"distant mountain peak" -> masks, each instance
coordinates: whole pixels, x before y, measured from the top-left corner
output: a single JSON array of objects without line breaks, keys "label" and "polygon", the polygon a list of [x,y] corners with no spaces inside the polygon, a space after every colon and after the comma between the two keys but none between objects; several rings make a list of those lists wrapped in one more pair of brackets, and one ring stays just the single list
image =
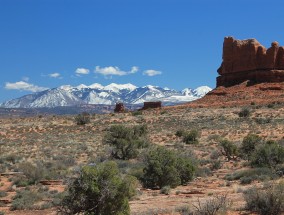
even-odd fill
[{"label": "distant mountain peak", "polygon": [[99,104],[112,105],[119,101],[128,104],[140,104],[146,101],[150,101],[159,100],[163,102],[163,105],[170,105],[180,103],[188,102],[202,97],[212,89],[206,86],[202,86],[195,89],[186,88],[180,92],[173,89],[149,85],[142,87],[138,87],[130,83],[124,84],[120,84],[112,83],[106,86],[96,83],[93,84],[88,86],[83,84],[73,87],[70,85],[66,85],[40,92],[28,95],[2,103],[0,107],[13,108],[50,107],[65,106],[72,106],[84,104]]},{"label": "distant mountain peak", "polygon": [[96,89],[102,89],[105,87],[103,86],[102,85],[98,83],[94,83],[94,84],[88,86],[89,88]]},{"label": "distant mountain peak", "polygon": [[127,84],[120,84],[112,83],[108,85],[103,88],[105,90],[117,91],[122,90],[131,90],[131,91],[136,89],[137,87],[134,85],[129,83]]}]

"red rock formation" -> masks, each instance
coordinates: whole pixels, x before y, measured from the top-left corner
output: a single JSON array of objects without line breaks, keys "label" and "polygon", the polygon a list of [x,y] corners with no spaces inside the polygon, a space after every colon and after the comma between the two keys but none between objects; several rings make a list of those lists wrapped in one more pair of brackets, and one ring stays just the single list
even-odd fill
[{"label": "red rock formation", "polygon": [[116,103],[116,108],[115,106],[114,112],[119,113],[125,112],[125,108],[123,103]]},{"label": "red rock formation", "polygon": [[219,77],[217,77],[217,86],[232,86],[243,82],[249,80],[252,84],[256,83],[269,82],[280,82],[284,81],[284,47],[279,47],[278,42],[272,42],[271,47],[267,49],[263,46],[255,39],[237,40],[232,37],[225,37],[223,47],[223,61],[219,69],[218,68]]},{"label": "red rock formation", "polygon": [[144,102],[144,106],[143,106],[142,110],[145,110],[151,108],[161,108],[162,106],[162,102],[160,101],[156,101],[158,102]]}]

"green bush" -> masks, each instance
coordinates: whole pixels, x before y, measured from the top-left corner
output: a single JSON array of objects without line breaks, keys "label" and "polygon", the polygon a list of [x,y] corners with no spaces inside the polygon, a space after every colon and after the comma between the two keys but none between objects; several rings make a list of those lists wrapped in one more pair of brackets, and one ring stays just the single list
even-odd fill
[{"label": "green bush", "polygon": [[251,156],[255,150],[257,144],[263,143],[262,142],[262,138],[255,134],[249,134],[243,139],[242,144],[240,149],[242,153],[241,153],[243,158],[249,160],[250,160]]},{"label": "green bush", "polygon": [[23,179],[17,182],[20,183],[17,185],[22,185],[24,186],[33,184],[37,183],[41,180],[45,178],[45,176],[49,173],[47,173],[46,169],[42,163],[38,162],[34,166],[32,163],[28,162],[23,162],[25,163],[20,163],[18,169],[23,172],[26,177],[26,179],[21,178]]},{"label": "green bush", "polygon": [[161,188],[165,186],[175,187],[179,185],[184,184],[191,180],[192,180],[194,171],[195,171],[195,167],[190,159],[186,157],[179,155],[175,152],[167,149],[163,147],[158,147],[148,152],[145,158],[145,163],[144,174],[141,179],[143,186],[149,188]]},{"label": "green bush", "polygon": [[112,146],[113,147],[112,154],[111,154],[113,158],[125,160],[133,158],[136,158],[139,153],[139,150],[148,147],[149,143],[147,137],[147,127],[144,125],[141,126],[127,127],[120,125],[115,125],[110,127],[109,131],[105,136],[103,142]]},{"label": "green bush", "polygon": [[259,213],[261,215],[280,215],[282,210],[284,210],[284,184],[283,182],[278,184],[269,186],[263,189],[254,187],[244,192],[244,198],[246,202],[246,209],[255,212]]},{"label": "green bush", "polygon": [[222,164],[220,160],[212,160],[210,168],[212,170],[217,170],[221,168],[222,166]]},{"label": "green bush", "polygon": [[186,133],[186,131],[182,129],[180,129],[176,131],[175,135],[178,137],[183,137]]},{"label": "green bush", "polygon": [[23,210],[27,209],[31,210],[32,209],[36,209],[35,203],[41,201],[42,199],[42,198],[37,192],[28,190],[20,190],[19,192],[18,190],[12,202],[11,210]]},{"label": "green bush", "polygon": [[183,142],[187,144],[198,144],[198,139],[200,135],[200,133],[196,130],[192,130],[188,132],[186,132],[183,136]]},{"label": "green bush", "polygon": [[141,110],[137,110],[132,112],[132,116],[138,116],[143,115]]},{"label": "green bush", "polygon": [[0,191],[0,199],[2,197],[6,197],[7,195],[8,194],[4,191]]},{"label": "green bush", "polygon": [[249,109],[247,108],[242,108],[244,109],[240,109],[242,110],[238,113],[239,117],[248,118],[250,115],[251,114]]},{"label": "green bush", "polygon": [[251,165],[254,167],[262,167],[277,168],[275,167],[279,164],[283,164],[284,162],[284,147],[280,145],[277,143],[269,141],[269,142],[259,146],[252,155],[251,161]]},{"label": "green bush", "polygon": [[169,195],[171,191],[171,187],[169,186],[165,186],[161,188],[160,193],[162,194]]},{"label": "green bush", "polygon": [[241,170],[237,171],[232,174],[229,174],[225,176],[225,179],[230,181],[235,180],[239,180],[242,182],[240,183],[245,183],[249,181],[249,180],[253,181],[255,180],[259,180],[261,181],[275,179],[279,177],[274,173],[276,172],[269,168],[252,168],[254,169]]},{"label": "green bush", "polygon": [[222,147],[221,153],[225,156],[226,156],[228,160],[230,160],[235,159],[238,155],[238,150],[237,146],[230,141],[225,139],[220,142],[220,146]]},{"label": "green bush", "polygon": [[80,114],[79,114],[75,117],[75,121],[77,125],[84,125],[90,123],[90,114],[85,112],[84,112]]},{"label": "green bush", "polygon": [[135,187],[136,181],[134,177],[128,176],[122,177],[120,174],[116,163],[111,161],[99,164],[95,166],[86,166],[82,168],[81,173],[67,188],[67,195],[63,198],[60,209],[61,213],[66,214],[77,214],[81,213],[88,214],[113,215],[126,215],[130,214],[130,210],[128,201],[130,197],[135,196]]}]

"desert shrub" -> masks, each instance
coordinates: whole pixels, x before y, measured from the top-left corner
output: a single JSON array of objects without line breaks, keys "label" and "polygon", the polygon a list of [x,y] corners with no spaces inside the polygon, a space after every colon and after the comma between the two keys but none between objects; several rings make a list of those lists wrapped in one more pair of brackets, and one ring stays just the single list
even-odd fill
[{"label": "desert shrub", "polygon": [[161,188],[160,193],[162,194],[169,195],[171,191],[171,187],[169,186],[165,186]]},{"label": "desert shrub", "polygon": [[251,184],[254,180],[254,178],[249,176],[245,176],[240,179],[240,184],[244,184],[243,185],[247,184]]},{"label": "desert shrub", "polygon": [[213,174],[211,169],[207,167],[200,167],[196,169],[195,174],[197,177],[203,177],[212,176]]},{"label": "desert shrub", "polygon": [[21,210],[30,209],[28,210],[34,209],[36,208],[35,203],[41,201],[42,198],[41,197],[37,192],[29,190],[18,190],[12,202],[11,210]]},{"label": "desert shrub", "polygon": [[78,114],[75,118],[75,123],[78,125],[84,125],[90,123],[90,114],[85,112],[84,112],[80,114]]},{"label": "desert shrub", "polygon": [[131,197],[135,195],[135,185],[136,181],[133,177],[129,176],[122,177],[120,174],[116,163],[109,161],[93,166],[84,166],[81,170],[80,175],[71,183],[67,186],[67,194],[63,199],[60,208],[61,213],[66,214],[80,214],[78,213],[90,214],[111,215],[130,214],[130,210],[128,200]]},{"label": "desert shrub", "polygon": [[19,162],[20,158],[18,155],[14,154],[10,154],[2,158],[3,160],[3,164],[5,160],[8,162],[15,164],[15,163]]},{"label": "desert shrub", "polygon": [[275,142],[272,142],[270,141],[266,143],[257,147],[254,153],[252,154],[251,159],[251,165],[254,167],[263,167],[276,168],[277,165],[280,164],[284,163],[284,147]]},{"label": "desert shrub", "polygon": [[179,155],[175,152],[167,149],[163,147],[158,147],[148,152],[145,158],[145,163],[144,174],[141,179],[143,186],[149,188],[157,188],[155,187],[161,188],[165,186],[175,187],[179,185],[184,184],[191,180],[193,176],[194,170],[195,172],[195,167],[190,158]]},{"label": "desert shrub", "polygon": [[183,136],[183,142],[187,144],[198,144],[198,139],[200,135],[200,133],[196,130],[194,129],[190,131],[185,133]]},{"label": "desert shrub", "polygon": [[183,206],[179,206],[175,208],[175,212],[177,212],[181,215],[193,215],[193,213],[191,211],[189,206],[187,205],[181,205]]},{"label": "desert shrub", "polygon": [[0,198],[3,197],[7,196],[7,193],[4,191],[0,191]]},{"label": "desert shrub", "polygon": [[212,170],[217,170],[221,168],[222,166],[222,164],[220,160],[212,160],[210,168]]},{"label": "desert shrub", "polygon": [[103,142],[112,146],[114,148],[113,149],[111,154],[113,158],[125,160],[137,157],[139,153],[139,149],[142,149],[148,147],[149,143],[147,137],[147,127],[144,125],[141,126],[127,127],[120,125],[113,125],[115,126],[111,126],[108,132],[105,136]]},{"label": "desert shrub", "polygon": [[227,157],[228,160],[235,159],[238,155],[238,149],[236,145],[230,141],[226,139],[224,141],[223,139],[220,143],[221,149],[222,147],[221,152],[222,154]]},{"label": "desert shrub", "polygon": [[25,163],[20,163],[18,169],[23,172],[26,177],[27,177],[26,182],[23,181],[25,181],[22,177],[23,182],[28,184],[29,185],[34,184],[38,182],[40,181],[38,180],[44,179],[44,178],[47,174],[46,169],[43,164],[39,162],[34,165],[32,163],[28,162],[23,162]]},{"label": "desert shrub", "polygon": [[242,144],[240,149],[241,151],[242,157],[245,159],[250,160],[250,158],[253,152],[255,151],[256,145],[261,143],[262,141],[261,137],[255,134],[249,134],[243,139]]},{"label": "desert shrub", "polygon": [[246,202],[246,209],[252,211],[259,213],[261,215],[279,215],[282,213],[280,212],[284,210],[284,184],[283,182],[278,184],[269,186],[263,189],[254,187],[244,192],[244,198]]},{"label": "desert shrub", "polygon": [[262,181],[267,180],[274,179],[278,177],[276,173],[272,170],[269,168],[252,168],[254,169],[241,170],[237,171],[232,174],[229,174],[225,176],[225,179],[231,181],[236,180],[240,180],[244,183],[248,182],[249,181],[259,180]]},{"label": "desert shrub", "polygon": [[246,118],[248,118],[249,117],[251,113],[249,109],[247,108],[242,108],[240,112],[238,113],[239,117]]},{"label": "desert shrub", "polygon": [[180,129],[176,131],[175,135],[178,137],[183,137],[186,133],[186,131],[182,129]]},{"label": "desert shrub", "polygon": [[271,118],[255,118],[255,122],[259,124],[267,124],[271,122],[272,121]]},{"label": "desert shrub", "polygon": [[137,111],[133,111],[132,114],[132,116],[137,116],[142,115],[142,111],[138,110]]},{"label": "desert shrub", "polygon": [[229,208],[230,206],[230,202],[227,197],[227,195],[217,195],[207,200],[202,204],[199,199],[197,205],[192,205],[195,207],[196,211],[194,214],[199,215],[210,215],[225,214]]},{"label": "desert shrub", "polygon": [[220,152],[217,150],[213,150],[210,155],[210,159],[215,160],[217,160],[220,156]]}]

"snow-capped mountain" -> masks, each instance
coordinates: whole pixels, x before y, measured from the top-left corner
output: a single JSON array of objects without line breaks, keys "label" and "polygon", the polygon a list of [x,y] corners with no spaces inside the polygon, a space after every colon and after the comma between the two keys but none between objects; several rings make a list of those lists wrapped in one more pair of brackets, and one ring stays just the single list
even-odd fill
[{"label": "snow-capped mountain", "polygon": [[34,108],[47,107],[68,106],[72,106],[86,104],[99,104],[112,105],[119,101],[127,104],[140,104],[146,101],[162,101],[164,105],[188,102],[202,97],[207,93],[212,90],[210,87],[202,86],[195,89],[186,88],[180,92],[172,89],[149,85],[142,87],[138,87],[131,84],[117,84],[113,83],[106,86],[96,83],[93,84],[88,86],[82,84],[75,87],[68,85],[64,85],[57,88],[49,89],[44,91],[31,94],[15,99],[0,104],[0,107],[13,108]]}]

